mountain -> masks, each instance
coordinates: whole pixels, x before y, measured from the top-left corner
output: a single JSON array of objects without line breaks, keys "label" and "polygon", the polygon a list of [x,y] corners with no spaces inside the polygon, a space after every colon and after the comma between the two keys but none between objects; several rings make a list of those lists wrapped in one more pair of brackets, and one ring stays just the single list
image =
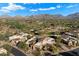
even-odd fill
[{"label": "mountain", "polygon": [[74,19],[79,19],[79,13],[74,13],[69,15],[65,18]]},{"label": "mountain", "polygon": [[68,19],[79,19],[79,13],[77,13],[79,12],[75,13],[65,16],[58,14],[53,15],[45,14],[41,14],[28,16],[22,16],[18,15],[14,16],[13,17],[8,15],[4,15],[0,16],[0,19],[8,19],[12,20],[10,19],[14,20],[18,19],[16,20],[55,20]]},{"label": "mountain", "polygon": [[45,14],[41,14],[39,15],[33,15],[28,17],[28,19],[29,19],[33,20],[31,19],[38,20],[48,20],[59,19],[63,19],[65,17],[61,15],[53,15]]},{"label": "mountain", "polygon": [[73,20],[73,19],[78,20],[79,18],[79,13],[78,12],[76,13],[70,14],[66,16],[65,16],[58,14],[52,15],[46,14],[34,15],[27,17],[28,21],[30,18],[30,20],[34,20],[32,19],[37,20],[57,20],[66,19],[70,20],[68,19]]}]

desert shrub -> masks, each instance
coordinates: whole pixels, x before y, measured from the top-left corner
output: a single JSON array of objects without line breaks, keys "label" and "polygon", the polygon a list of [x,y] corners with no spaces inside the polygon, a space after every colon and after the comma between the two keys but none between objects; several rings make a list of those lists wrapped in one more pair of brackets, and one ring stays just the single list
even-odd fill
[{"label": "desert shrub", "polygon": [[7,34],[0,34],[0,40],[8,41],[9,39],[7,38],[11,35]]},{"label": "desert shrub", "polygon": [[32,54],[36,56],[40,56],[40,50],[38,49],[32,52]]},{"label": "desert shrub", "polygon": [[54,45],[52,45],[52,52],[55,54],[59,54],[59,49]]},{"label": "desert shrub", "polygon": [[12,47],[10,45],[6,44],[2,46],[4,47],[3,48],[7,50],[8,51],[7,55],[9,55],[11,52]]},{"label": "desert shrub", "polygon": [[56,41],[56,45],[59,46],[60,46],[61,41],[62,41],[61,37],[57,37]]},{"label": "desert shrub", "polygon": [[55,32],[48,32],[47,34],[48,36],[55,35],[57,33]]},{"label": "desert shrub", "polygon": [[9,24],[10,28],[14,28],[23,30],[25,28],[25,24],[21,23],[17,21],[8,21],[7,24],[8,26]]},{"label": "desert shrub", "polygon": [[24,43],[26,42],[19,42],[17,45],[17,47],[22,48],[20,49],[27,50],[28,48],[28,46]]},{"label": "desert shrub", "polygon": [[9,32],[5,32],[7,33],[0,33],[0,40],[8,41],[10,36],[13,35]]},{"label": "desert shrub", "polygon": [[8,56],[8,54],[0,54],[0,56]]}]

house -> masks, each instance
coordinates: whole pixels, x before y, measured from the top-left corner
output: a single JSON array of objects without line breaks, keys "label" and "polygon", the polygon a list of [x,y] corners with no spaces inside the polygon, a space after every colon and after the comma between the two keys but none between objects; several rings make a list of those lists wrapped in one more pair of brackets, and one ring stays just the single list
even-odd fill
[{"label": "house", "polygon": [[27,44],[29,45],[30,44],[34,42],[35,42],[36,38],[35,36],[33,37],[32,38],[27,40],[26,43]]},{"label": "house", "polygon": [[7,54],[8,52],[6,49],[2,48],[0,48],[0,54]]},{"label": "house", "polygon": [[40,37],[36,35],[37,36],[34,36],[26,41],[26,43],[29,47],[33,48],[33,45],[40,41],[42,39]]},{"label": "house", "polygon": [[75,48],[78,44],[78,41],[77,40],[73,40],[73,45]]},{"label": "house", "polygon": [[77,38],[73,36],[71,36],[73,35],[69,33],[69,35],[64,35],[66,34],[62,35],[62,42],[68,45],[69,46],[77,46],[79,42],[78,43],[78,38]]},{"label": "house", "polygon": [[77,45],[79,46],[79,38],[77,41]]},{"label": "house", "polygon": [[33,49],[33,45],[34,45],[36,41],[36,37],[35,36],[31,38],[26,41],[27,46],[32,49]]},{"label": "house", "polygon": [[43,39],[43,41],[38,42],[33,46],[34,50],[37,49],[43,49],[43,48],[47,49],[47,45],[50,46],[51,46],[56,43],[54,38],[47,37]]},{"label": "house", "polygon": [[66,32],[65,35],[72,36],[73,37],[77,37],[77,33],[75,32]]},{"label": "house", "polygon": [[73,43],[70,39],[68,42],[68,46],[70,47],[73,46]]},{"label": "house", "polygon": [[55,44],[56,43],[54,38],[46,37],[43,41],[43,45],[49,44],[50,45]]},{"label": "house", "polygon": [[39,49],[40,51],[43,47],[42,42],[38,42],[33,46],[33,50]]},{"label": "house", "polygon": [[79,39],[79,31],[77,34],[77,35]]},{"label": "house", "polygon": [[22,41],[23,42],[29,39],[26,37],[31,34],[25,33],[19,33],[21,34],[17,34],[9,37],[9,41],[14,45],[16,45],[18,42]]}]

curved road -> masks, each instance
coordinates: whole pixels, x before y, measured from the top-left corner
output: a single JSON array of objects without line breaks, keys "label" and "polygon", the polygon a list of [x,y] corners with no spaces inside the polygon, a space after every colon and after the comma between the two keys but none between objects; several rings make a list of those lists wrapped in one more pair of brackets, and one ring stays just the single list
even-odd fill
[{"label": "curved road", "polygon": [[15,56],[28,56],[26,54],[16,48],[11,46],[12,48],[11,52],[12,51],[11,53]]},{"label": "curved road", "polygon": [[[11,44],[3,42],[6,44],[9,44],[12,48],[12,52],[11,53],[15,56],[33,56],[31,55],[26,53],[20,49],[16,46],[12,46]],[[70,50],[71,51],[61,52],[59,53],[60,55],[65,56],[79,56],[79,46],[78,48]],[[2,45],[3,45],[3,44],[2,43]]]},{"label": "curved road", "polygon": [[29,56],[31,55],[24,52],[24,51],[20,49],[16,46],[14,46],[11,44],[5,41],[0,41],[0,46],[2,46],[6,44],[7,44],[12,47],[11,53],[13,54],[11,55],[18,56]]},{"label": "curved road", "polygon": [[[30,56],[30,55],[25,53],[17,47],[15,46],[11,46],[12,48],[12,52],[11,53],[15,56]],[[77,48],[71,51],[63,52],[58,53],[63,56],[79,56],[79,48]]]},{"label": "curved road", "polygon": [[79,56],[79,48],[75,49],[71,51],[70,51],[59,53],[63,56]]}]

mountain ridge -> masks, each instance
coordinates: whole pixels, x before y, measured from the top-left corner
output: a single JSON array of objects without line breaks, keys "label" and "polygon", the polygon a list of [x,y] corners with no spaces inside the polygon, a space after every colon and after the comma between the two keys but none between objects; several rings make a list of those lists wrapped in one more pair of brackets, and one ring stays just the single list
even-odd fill
[{"label": "mountain ridge", "polygon": [[66,16],[64,16],[60,14],[53,14],[55,15],[47,14],[41,14],[35,15],[27,16],[15,15],[17,16],[4,15],[0,16],[0,19],[20,19],[31,20],[29,19],[33,20],[32,19],[38,20],[42,20],[43,18],[43,20],[48,19],[46,20],[53,19],[79,19],[79,12],[71,14],[70,14]]}]

